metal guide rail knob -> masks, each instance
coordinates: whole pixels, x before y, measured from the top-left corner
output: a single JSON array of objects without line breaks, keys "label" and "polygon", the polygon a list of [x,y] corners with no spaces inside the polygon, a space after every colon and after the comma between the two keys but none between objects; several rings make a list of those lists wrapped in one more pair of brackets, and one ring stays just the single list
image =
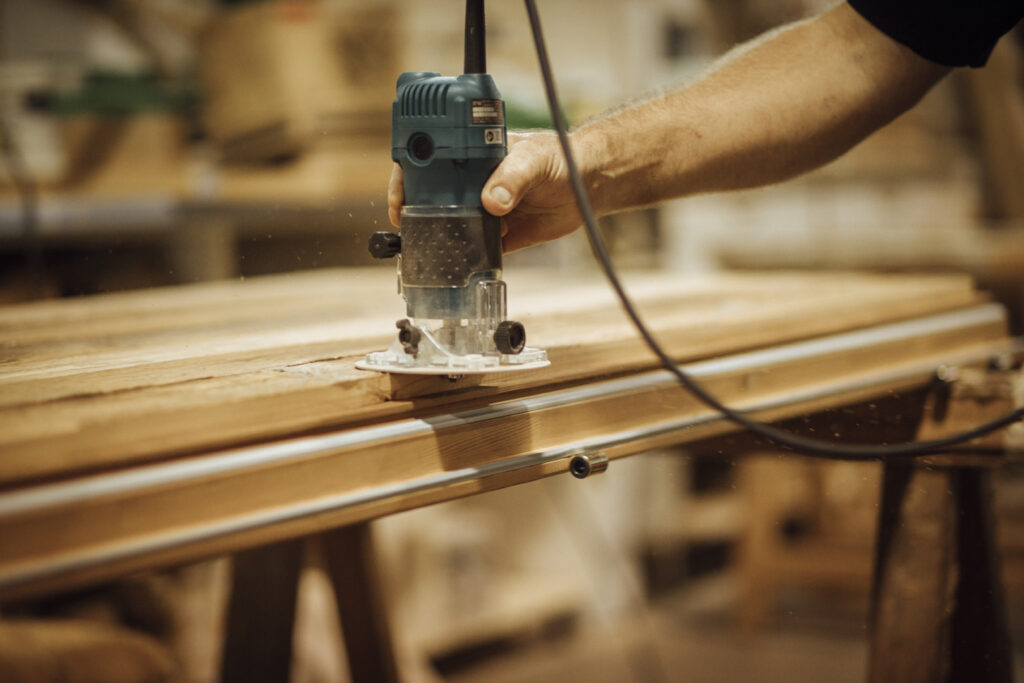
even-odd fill
[{"label": "metal guide rail knob", "polygon": [[409,72],[398,76],[392,123],[392,159],[402,167],[404,199],[399,233],[377,232],[369,240],[369,251],[375,258],[397,258],[399,290],[406,302],[407,318],[397,322],[398,334],[388,350],[369,354],[356,368],[411,374],[464,374],[540,368],[549,365],[545,351],[526,346],[526,328],[519,322],[506,320],[506,285],[502,278],[501,222],[482,208],[480,194],[489,177],[507,153],[504,102],[491,76],[485,73],[483,3],[479,0],[467,1],[465,74],[449,78],[434,72]]}]

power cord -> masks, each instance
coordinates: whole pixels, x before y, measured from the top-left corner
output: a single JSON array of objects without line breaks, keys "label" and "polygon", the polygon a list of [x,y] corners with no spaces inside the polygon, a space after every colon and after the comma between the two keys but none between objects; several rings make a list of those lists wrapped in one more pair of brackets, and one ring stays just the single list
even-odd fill
[{"label": "power cord", "polygon": [[665,368],[676,377],[683,387],[702,402],[739,426],[802,454],[841,460],[870,460],[898,457],[915,457],[946,452],[952,447],[991,433],[1024,419],[1024,408],[1020,408],[996,419],[960,433],[936,440],[884,445],[840,445],[796,435],[755,420],[724,404],[708,392],[695,380],[679,368],[660,346],[639,316],[618,278],[606,245],[599,231],[590,200],[570,148],[566,124],[555,88],[546,46],[534,0],[525,1],[552,119],[564,154],[570,181],[591,247],[622,307],[643,340]]}]

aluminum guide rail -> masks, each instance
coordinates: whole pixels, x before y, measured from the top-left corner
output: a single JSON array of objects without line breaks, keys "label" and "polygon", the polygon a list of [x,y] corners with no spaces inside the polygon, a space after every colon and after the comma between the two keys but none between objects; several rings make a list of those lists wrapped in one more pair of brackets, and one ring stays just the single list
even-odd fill
[{"label": "aluminum guide rail", "polygon": [[[144,466],[137,470],[89,476],[76,481],[43,485],[0,495],[0,528],[11,519],[69,505],[79,505],[153,488],[199,481],[206,477],[236,474],[251,468],[280,464],[359,447],[365,447],[398,437],[420,435],[560,406],[676,384],[673,376],[664,369],[461,412],[225,451],[187,460]],[[403,495],[414,494],[569,459],[576,454],[618,447],[721,421],[725,418],[708,409],[685,417],[605,435],[482,465],[433,474],[415,479],[332,495],[140,538],[131,538],[45,562],[26,562],[4,568],[0,557],[0,591],[139,557]],[[1004,322],[1004,311],[998,304],[986,304],[959,311],[859,330],[680,366],[694,377],[705,378],[758,369],[773,364],[797,361],[981,325]],[[904,364],[899,371],[876,370],[740,404],[747,411],[769,410],[930,374],[935,366],[923,362]],[[948,363],[973,363],[986,361],[993,352],[989,348],[949,354]]]}]

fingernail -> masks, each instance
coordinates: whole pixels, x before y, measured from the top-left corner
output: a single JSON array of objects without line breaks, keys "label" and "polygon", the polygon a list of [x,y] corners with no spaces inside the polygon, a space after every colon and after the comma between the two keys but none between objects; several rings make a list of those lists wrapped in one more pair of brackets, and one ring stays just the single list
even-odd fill
[{"label": "fingernail", "polygon": [[502,186],[496,186],[491,191],[491,198],[504,207],[512,201],[512,197],[509,191]]}]

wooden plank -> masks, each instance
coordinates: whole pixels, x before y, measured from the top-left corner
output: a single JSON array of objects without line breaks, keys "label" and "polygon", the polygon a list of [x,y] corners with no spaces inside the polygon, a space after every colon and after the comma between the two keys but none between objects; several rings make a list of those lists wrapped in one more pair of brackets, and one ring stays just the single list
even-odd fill
[{"label": "wooden plank", "polygon": [[[553,364],[542,372],[467,378],[453,384],[442,378],[401,379],[353,370],[353,361],[389,342],[395,319],[403,315],[390,270],[368,269],[316,273],[12,307],[0,310],[0,484],[77,473],[381,419],[429,414],[455,402],[485,401],[556,384],[653,367],[653,358],[637,339],[602,281],[546,272],[518,274],[510,278],[512,313],[526,324],[532,344],[548,349]],[[967,278],[951,277],[781,274],[690,278],[659,273],[635,276],[630,284],[646,315],[672,355],[681,360],[708,357],[962,307],[980,300]]]},{"label": "wooden plank", "polygon": [[[612,459],[670,443],[693,441],[732,429],[680,389],[666,372],[641,377],[589,383],[497,401],[462,403],[468,411],[451,416],[384,422],[250,448],[216,452],[16,491],[0,497],[0,586],[7,596],[93,580],[127,570],[190,559],[284,539],[566,471],[567,459],[537,460],[534,455],[583,443],[599,443]],[[940,317],[952,326],[942,329],[916,323],[897,326],[907,334],[873,337],[860,332],[764,353],[757,351],[702,364],[704,386],[738,408],[758,408],[760,417],[776,420],[914,390],[928,384],[938,363],[985,362],[1006,331],[998,307],[988,305],[975,309],[985,314],[969,325],[961,312]],[[889,439],[889,432],[868,411],[855,421],[872,426],[860,439]],[[510,463],[517,469],[493,472],[487,468]],[[619,438],[640,429],[652,429],[648,435]],[[831,434],[837,431],[827,419],[820,425]]]},{"label": "wooden plank", "polygon": [[[152,362],[258,348],[266,349],[314,335],[312,341],[327,339],[345,346],[354,338],[386,339],[395,318],[404,315],[404,308],[394,291],[394,273],[383,269],[354,269],[189,286],[0,308],[0,342],[6,366],[0,380],[29,376],[35,378],[134,365],[140,359]],[[694,323],[753,328],[741,315],[767,306],[773,315],[802,316],[801,326],[820,326],[819,334],[859,324],[873,323],[955,307],[977,296],[966,277],[879,277],[847,275],[769,275],[692,278],[654,274],[628,280],[640,304],[672,330],[673,314]],[[510,278],[512,313],[544,326],[549,335],[572,335],[576,325],[597,321],[609,325],[603,336],[617,337],[624,321],[609,319],[617,304],[602,280],[591,277],[581,280],[543,271]],[[839,321],[813,321],[809,313],[827,310]],[[892,300],[893,311],[869,310],[880,299]],[[365,323],[384,321],[390,329],[366,331]],[[53,368],[54,359],[74,359],[74,366]],[[724,338],[717,341],[734,350],[740,347]]]}]

